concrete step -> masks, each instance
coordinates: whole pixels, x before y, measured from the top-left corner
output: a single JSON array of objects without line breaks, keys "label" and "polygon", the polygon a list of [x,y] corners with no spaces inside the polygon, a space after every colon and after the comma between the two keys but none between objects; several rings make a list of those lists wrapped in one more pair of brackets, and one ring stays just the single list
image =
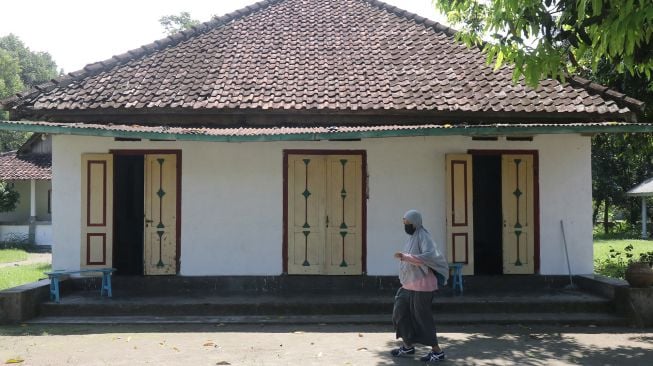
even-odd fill
[{"label": "concrete step", "polygon": [[[94,292],[77,292],[61,298],[61,303],[47,302],[42,304],[40,314],[47,317],[57,316],[64,317],[125,316],[129,315],[142,316],[198,316],[202,317],[221,316],[258,316],[319,315],[388,314],[392,312],[393,296],[363,295],[332,295],[292,296],[264,295],[160,297],[124,297],[116,296],[112,298],[100,297],[98,293]],[[434,299],[433,308],[434,313],[462,314],[477,313],[489,314],[498,313],[550,313],[554,314],[565,313],[614,313],[614,306],[612,302],[604,298],[580,292],[559,292],[554,294],[545,293],[493,296],[438,296]]]},{"label": "concrete step", "polygon": [[[138,315],[112,316],[43,316],[32,319],[27,323],[34,324],[214,324],[218,326],[228,324],[372,324],[385,324],[391,327],[391,313],[386,314],[315,315],[264,316],[258,315],[202,316],[182,316],[178,315],[164,316]],[[596,313],[435,313],[436,324],[470,325],[487,324],[543,324],[597,326],[622,326],[627,324],[627,319],[610,314]]]}]

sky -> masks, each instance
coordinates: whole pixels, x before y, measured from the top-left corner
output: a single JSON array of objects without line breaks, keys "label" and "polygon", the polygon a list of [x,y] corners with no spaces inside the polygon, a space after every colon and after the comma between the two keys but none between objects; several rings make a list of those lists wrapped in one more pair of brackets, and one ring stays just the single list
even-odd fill
[{"label": "sky", "polygon": [[[14,33],[33,51],[44,51],[50,53],[60,69],[67,73],[81,69],[87,64],[101,61],[165,37],[159,18],[166,15],[175,15],[187,10],[193,19],[208,21],[214,15],[222,15],[255,3],[258,0],[0,0],[0,37]],[[385,0],[384,2],[442,23],[445,19],[436,12],[430,0]]]}]

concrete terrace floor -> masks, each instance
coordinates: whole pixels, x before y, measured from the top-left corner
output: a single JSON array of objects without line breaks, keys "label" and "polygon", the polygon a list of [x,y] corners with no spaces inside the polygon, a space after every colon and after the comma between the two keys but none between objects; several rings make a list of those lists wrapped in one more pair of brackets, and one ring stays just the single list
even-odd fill
[{"label": "concrete terrace floor", "polygon": [[[24,365],[320,365],[419,365],[417,358],[428,351],[425,347],[418,348],[416,357],[397,359],[390,357],[389,350],[398,345],[391,326],[381,325],[316,324],[312,325],[241,325],[219,324],[153,325],[38,325],[24,324],[0,327],[0,362],[19,361]],[[467,326],[443,325],[439,328],[439,340],[449,359],[443,365],[653,365],[653,329],[642,330],[622,327],[579,327],[503,325],[474,325]]]}]

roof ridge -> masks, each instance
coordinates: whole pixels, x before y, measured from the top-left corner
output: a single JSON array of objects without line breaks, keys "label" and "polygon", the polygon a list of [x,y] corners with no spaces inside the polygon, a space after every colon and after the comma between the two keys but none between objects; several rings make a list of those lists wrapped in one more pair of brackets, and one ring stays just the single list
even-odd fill
[{"label": "roof ridge", "polygon": [[576,75],[571,75],[567,80],[572,85],[581,87],[586,90],[591,94],[597,94],[601,96],[614,101],[618,104],[622,104],[634,108],[639,111],[643,110],[645,106],[645,102],[639,100],[628,96],[627,95],[609,87],[602,85]]},{"label": "roof ridge", "polygon": [[211,19],[198,25],[193,25],[190,30],[182,30],[176,33],[141,46],[135,49],[129,50],[122,54],[115,55],[108,59],[88,64],[81,69],[56,78],[4,99],[0,99],[0,108],[11,108],[33,95],[38,93],[47,92],[59,86],[67,85],[77,80],[96,75],[101,72],[135,59],[141,58],[170,46],[174,46],[182,42],[191,38],[205,33],[227,23],[249,15],[255,12],[286,0],[262,0],[255,3],[225,14],[221,16],[215,16]]}]

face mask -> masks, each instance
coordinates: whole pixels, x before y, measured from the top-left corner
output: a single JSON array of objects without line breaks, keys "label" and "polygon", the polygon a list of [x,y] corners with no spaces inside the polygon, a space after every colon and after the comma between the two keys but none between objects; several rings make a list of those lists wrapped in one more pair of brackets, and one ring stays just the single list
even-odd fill
[{"label": "face mask", "polygon": [[412,224],[405,224],[404,226],[405,232],[409,235],[413,235],[415,233],[416,229]]}]

